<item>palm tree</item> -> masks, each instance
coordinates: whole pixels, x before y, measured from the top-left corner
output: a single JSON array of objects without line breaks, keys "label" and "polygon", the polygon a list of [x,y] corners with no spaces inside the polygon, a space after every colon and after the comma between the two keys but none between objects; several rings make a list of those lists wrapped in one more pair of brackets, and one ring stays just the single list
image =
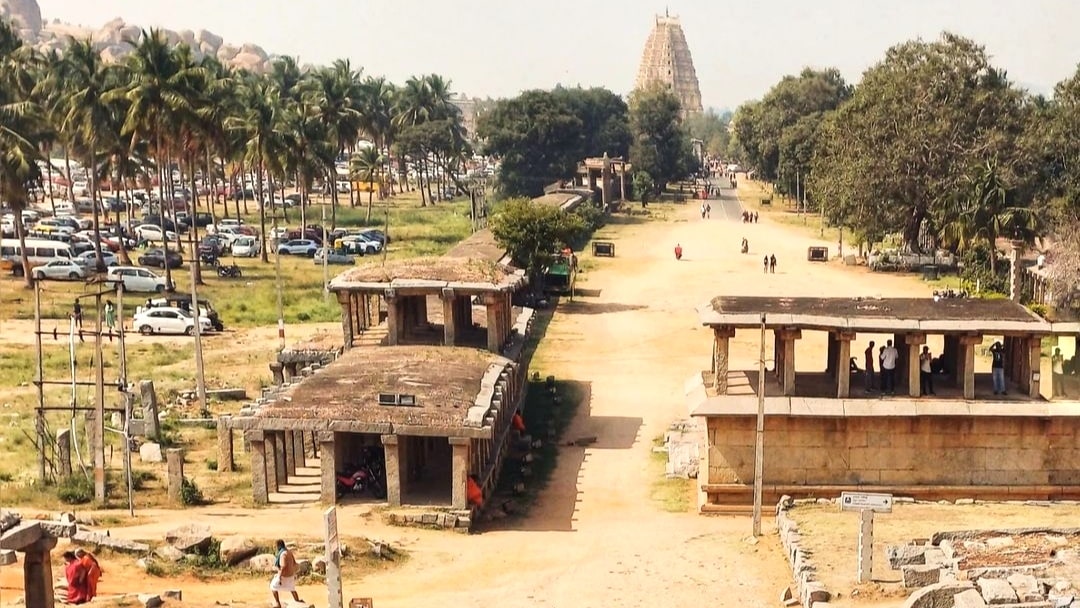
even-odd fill
[{"label": "palm tree", "polygon": [[[168,170],[169,152],[169,136],[175,134],[177,128],[195,115],[190,84],[202,75],[204,68],[179,60],[174,50],[158,29],[143,30],[139,41],[124,39],[133,49],[127,60],[131,76],[129,85],[114,92],[130,102],[123,128],[123,133],[133,135],[133,142],[143,138],[149,141],[159,176],[159,197],[164,202],[166,180],[171,188],[172,180]],[[167,286],[172,287],[171,269],[165,264]],[[168,255],[168,241],[163,244]]]},{"label": "palm tree", "polygon": [[[268,79],[250,76],[244,82],[241,88],[242,110],[239,114],[226,118],[226,127],[243,138],[246,158],[255,170],[258,184],[257,190],[262,193],[262,183],[264,172],[270,180],[270,192],[274,191],[272,176],[275,172],[266,170],[279,168],[284,146],[284,134],[281,128],[281,97],[276,85]],[[269,263],[267,248],[265,205],[259,205],[260,227],[262,243],[261,258],[264,263]]]},{"label": "palm tree", "polygon": [[[397,106],[398,90],[383,77],[374,78],[369,77],[362,83],[360,91],[360,128],[383,154],[387,176],[391,173],[390,157],[389,150],[393,143],[397,132],[394,119]],[[390,180],[391,195],[393,192],[394,180]],[[380,197],[384,194],[380,190]]]},{"label": "palm tree", "polygon": [[[337,180],[336,165],[336,158],[355,145],[361,131],[364,116],[360,110],[363,97],[363,89],[358,72],[353,71],[347,61],[340,60],[335,62],[332,68],[326,68],[316,71],[311,80],[308,98],[319,107],[319,118],[330,131],[336,143],[336,155],[326,167],[326,183],[333,185]],[[338,193],[336,188],[330,188],[332,207],[332,226],[336,227],[336,214],[338,202]]]},{"label": "palm tree", "polygon": [[383,165],[383,156],[377,147],[371,145],[352,155],[349,168],[351,179],[368,183],[369,198],[365,220],[365,224],[370,223],[372,212],[375,180],[379,178]]},{"label": "palm tree", "polygon": [[42,133],[46,131],[40,108],[31,97],[32,81],[29,69],[29,51],[7,23],[0,19],[0,197],[10,204],[15,218],[15,231],[20,243],[23,273],[28,287],[33,285],[25,243],[25,231],[23,227],[21,213],[26,207],[28,189],[40,183],[41,173],[37,162],[41,157],[39,144]]},{"label": "palm tree", "polygon": [[113,119],[112,109],[105,99],[109,84],[107,70],[90,38],[79,40],[70,38],[60,73],[66,91],[62,123],[58,126],[60,132],[67,134],[68,139],[85,151],[90,177],[90,188],[93,210],[92,217],[97,272],[106,271],[100,240],[100,180],[109,174],[102,174],[98,161],[101,149],[108,146],[108,142],[119,139],[119,133],[110,132],[112,128],[119,127]]}]

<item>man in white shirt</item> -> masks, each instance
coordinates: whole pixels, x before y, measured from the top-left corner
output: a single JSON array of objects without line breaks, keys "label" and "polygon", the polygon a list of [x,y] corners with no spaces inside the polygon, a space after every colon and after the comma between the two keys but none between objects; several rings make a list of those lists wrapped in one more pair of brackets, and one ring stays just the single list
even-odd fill
[{"label": "man in white shirt", "polygon": [[882,393],[890,395],[895,394],[895,377],[896,365],[899,354],[897,350],[893,345],[892,340],[888,340],[881,356]]},{"label": "man in white shirt", "polygon": [[935,394],[933,387],[932,376],[932,357],[928,346],[924,346],[920,355],[920,394],[923,396]]}]

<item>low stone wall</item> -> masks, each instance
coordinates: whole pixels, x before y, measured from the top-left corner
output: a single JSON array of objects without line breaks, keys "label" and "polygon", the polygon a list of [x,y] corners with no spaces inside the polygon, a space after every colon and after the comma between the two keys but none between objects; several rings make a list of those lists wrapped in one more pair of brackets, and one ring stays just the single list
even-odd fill
[{"label": "low stone wall", "polygon": [[798,524],[786,513],[795,504],[790,496],[783,496],[776,507],[776,523],[781,542],[792,570],[795,588],[791,599],[796,599],[806,608],[823,608],[831,598],[831,594],[817,578],[816,567],[811,561],[812,553],[803,547]]},{"label": "low stone wall", "polygon": [[[1024,498],[1062,499],[1080,497],[1080,418],[1067,416],[1041,417],[1017,415],[973,416],[877,416],[853,417],[773,416],[766,417],[764,471],[765,486],[775,492],[816,496],[853,486],[891,488],[909,496],[911,488],[962,488],[965,498]],[[753,481],[755,420],[751,415],[707,417],[708,467],[704,490],[719,495],[728,490],[745,500]]]},{"label": "low stone wall", "polygon": [[407,510],[396,510],[385,514],[385,522],[391,525],[410,527],[417,527],[447,529],[462,533],[468,533],[471,529],[473,517],[470,510],[409,509]]}]

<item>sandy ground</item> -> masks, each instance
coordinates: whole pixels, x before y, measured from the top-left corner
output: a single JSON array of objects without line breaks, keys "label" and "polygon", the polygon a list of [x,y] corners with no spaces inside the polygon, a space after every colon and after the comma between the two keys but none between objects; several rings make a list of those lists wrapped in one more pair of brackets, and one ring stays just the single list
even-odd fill
[{"label": "sandy ground", "polygon": [[[927,288],[911,277],[874,275],[859,269],[805,261],[807,246],[823,244],[791,228],[775,225],[765,215],[757,225],[745,225],[715,212],[710,220],[700,220],[697,205],[690,203],[663,222],[622,221],[605,229],[597,238],[616,241],[618,258],[597,260],[581,286],[590,295],[560,309],[546,334],[538,372],[587,383],[591,389],[567,435],[597,435],[598,441],[587,448],[565,447],[548,489],[527,518],[507,522],[506,528],[471,536],[383,527],[361,506],[343,508],[341,534],[376,537],[407,547],[412,556],[406,567],[345,581],[345,598],[370,596],[380,608],[423,606],[590,607],[686,606],[774,606],[791,575],[768,520],[765,535],[756,545],[746,541],[752,526],[747,517],[706,518],[695,514],[664,514],[649,500],[651,443],[672,421],[687,417],[683,382],[710,363],[711,337],[698,323],[694,309],[718,294],[835,296],[924,295]],[[318,506],[243,511],[215,508],[144,513],[139,527],[113,530],[114,535],[159,539],[167,528],[194,520],[209,523],[217,534],[246,533],[260,537],[273,528],[287,537],[320,529]],[[146,581],[146,575],[125,567],[102,581],[102,593],[183,588],[186,603],[233,599],[262,602],[267,590],[263,579],[209,583]],[[755,366],[757,335],[745,331],[734,338],[733,366]],[[824,364],[824,337],[809,337],[798,344],[799,361]],[[20,583],[17,569],[5,568],[0,574],[4,603]],[[778,258],[777,274],[762,275],[761,257],[772,253]],[[325,592],[318,587],[301,590],[305,598],[325,606]],[[677,241],[685,248],[684,260],[676,263],[671,252]],[[739,241],[749,238],[751,254],[739,255]]]}]

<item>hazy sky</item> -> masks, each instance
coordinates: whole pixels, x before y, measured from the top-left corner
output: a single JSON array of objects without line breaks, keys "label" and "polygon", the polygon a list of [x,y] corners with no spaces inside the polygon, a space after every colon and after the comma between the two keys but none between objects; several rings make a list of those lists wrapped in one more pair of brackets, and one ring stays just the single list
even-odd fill
[{"label": "hazy sky", "polygon": [[[512,96],[524,89],[568,85],[602,85],[624,95],[633,87],[637,66],[655,14],[664,12],[664,1],[618,0],[308,0],[38,0],[44,17],[95,27],[117,16],[137,25],[212,31],[231,43],[255,42],[271,53],[299,56],[301,62],[325,63],[344,56],[368,73],[400,81],[413,74],[438,73],[452,80],[453,90],[475,96]],[[888,46],[913,38],[934,38],[947,29],[984,43],[996,65],[1007,70],[1011,79],[1038,92],[1050,92],[1055,83],[1072,75],[1080,61],[1080,38],[1073,30],[1080,21],[1080,0],[744,0],[740,2],[684,0],[670,2],[670,13],[680,16],[693,55],[706,107],[734,107],[745,100],[758,98],[777,80],[804,67],[838,67],[849,80],[857,82],[863,70],[880,60]]]}]

